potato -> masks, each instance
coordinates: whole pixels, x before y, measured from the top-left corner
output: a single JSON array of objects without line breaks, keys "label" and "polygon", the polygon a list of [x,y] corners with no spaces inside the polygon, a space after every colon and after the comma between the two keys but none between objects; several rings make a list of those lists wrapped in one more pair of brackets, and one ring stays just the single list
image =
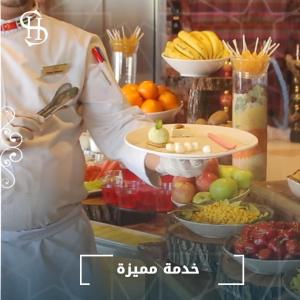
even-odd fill
[{"label": "potato", "polygon": [[218,111],[217,111],[210,116],[207,123],[210,125],[218,125],[225,124],[229,119],[228,113],[222,110]]}]

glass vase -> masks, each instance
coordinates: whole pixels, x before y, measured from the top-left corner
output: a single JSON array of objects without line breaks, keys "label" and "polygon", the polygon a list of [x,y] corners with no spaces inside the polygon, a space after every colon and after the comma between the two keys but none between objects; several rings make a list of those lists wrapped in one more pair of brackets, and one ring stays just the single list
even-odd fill
[{"label": "glass vase", "polygon": [[233,127],[250,132],[258,138],[258,143],[256,147],[233,155],[233,165],[243,169],[250,170],[253,174],[255,180],[266,180],[267,162],[267,71],[269,63],[267,62],[263,65],[254,67],[253,62],[247,61],[247,59],[236,59],[238,58],[232,60],[233,68],[233,95],[232,118]]}]

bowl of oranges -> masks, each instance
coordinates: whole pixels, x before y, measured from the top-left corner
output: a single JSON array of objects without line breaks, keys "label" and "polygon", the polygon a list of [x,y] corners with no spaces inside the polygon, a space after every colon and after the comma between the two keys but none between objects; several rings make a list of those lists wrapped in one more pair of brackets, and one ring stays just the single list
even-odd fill
[{"label": "bowl of oranges", "polygon": [[122,87],[122,91],[129,104],[135,106],[139,106],[142,111],[149,117],[154,121],[160,119],[165,123],[170,123],[174,122],[176,116],[180,111],[183,105],[178,99],[176,95],[167,87],[161,84],[156,84],[152,81],[148,80],[142,82],[138,84],[126,84]]}]

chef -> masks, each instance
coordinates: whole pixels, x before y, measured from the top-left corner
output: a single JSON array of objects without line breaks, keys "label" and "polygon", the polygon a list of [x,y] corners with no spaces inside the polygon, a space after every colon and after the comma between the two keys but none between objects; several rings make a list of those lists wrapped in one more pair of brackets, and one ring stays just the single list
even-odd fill
[{"label": "chef", "polygon": [[[102,277],[97,281],[98,285],[102,284],[100,293],[94,293],[95,284],[88,287],[79,285],[79,255],[96,253],[94,238],[89,222],[80,205],[81,200],[87,196],[83,186],[85,167],[85,161],[79,142],[80,133],[87,129],[101,150],[112,159],[120,160],[131,170],[145,181],[154,185],[158,183],[159,173],[192,177],[200,174],[203,164],[199,161],[193,162],[164,159],[127,147],[123,141],[124,135],[131,130],[146,125],[147,121],[137,107],[128,107],[112,74],[107,62],[99,64],[91,52],[94,47],[99,47],[102,53],[106,57],[102,42],[98,37],[64,22],[42,15],[41,25],[48,31],[48,39],[44,44],[29,46],[25,41],[28,31],[20,25],[20,16],[25,12],[33,10],[34,0],[1,0],[1,68],[1,159],[9,159],[9,154],[17,149],[22,150],[23,159],[2,169],[2,179],[12,173],[15,181],[12,187],[2,189],[2,297],[7,300],[44,299],[110,299],[105,290],[105,274],[100,270]],[[45,119],[36,113],[48,104],[60,86],[66,83],[70,83],[79,89],[78,95],[69,101],[67,107],[57,112],[49,118]],[[84,270],[84,281],[95,279],[95,264],[88,264]],[[38,25],[37,16],[33,14],[30,21],[31,25]],[[22,143],[18,146],[20,140],[15,138],[19,134],[22,138]],[[12,121],[12,112],[16,112]]]}]

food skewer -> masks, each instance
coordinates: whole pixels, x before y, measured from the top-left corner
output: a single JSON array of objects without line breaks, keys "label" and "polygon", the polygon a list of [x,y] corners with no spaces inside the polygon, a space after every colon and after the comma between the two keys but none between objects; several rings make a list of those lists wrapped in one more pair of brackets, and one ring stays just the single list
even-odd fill
[{"label": "food skewer", "polygon": [[267,55],[269,51],[270,53],[272,49],[273,51],[274,47],[275,47],[279,44],[274,43],[273,45],[268,48],[267,53]]},{"label": "food skewer", "polygon": [[123,25],[122,27],[122,33],[124,40],[126,37],[124,27]]},{"label": "food skewer", "polygon": [[233,49],[229,43],[226,43],[223,39],[222,41],[224,45],[230,53],[232,53],[237,56],[237,54],[234,49]]},{"label": "food skewer", "polygon": [[270,56],[275,52],[280,45],[279,42],[276,47],[268,54]]},{"label": "food skewer", "polygon": [[239,52],[236,39],[235,40],[234,38],[233,43],[235,47],[236,52],[238,55],[239,56],[240,56],[240,52]]},{"label": "food skewer", "polygon": [[244,33],[242,37],[243,41],[243,51],[244,51],[248,50],[245,38],[245,37]]},{"label": "food skewer", "polygon": [[259,41],[259,37],[257,37],[256,40],[255,44],[254,53],[257,53],[257,49]]},{"label": "food skewer", "polygon": [[114,50],[116,51],[120,51],[127,55],[130,55],[136,51],[138,43],[142,38],[145,34],[141,32],[141,29],[138,25],[130,36],[126,36],[124,25],[123,27],[122,25],[121,30],[115,28],[110,30],[108,28],[106,31],[108,37],[111,45]]},{"label": "food skewer", "polygon": [[[233,47],[229,42],[222,41],[227,50],[230,52],[232,58],[238,59],[236,62],[236,68],[243,72],[248,72],[254,74],[259,74],[264,71],[266,66],[268,63],[270,58],[278,48],[281,45],[278,43],[274,43],[270,37],[262,42],[260,47],[259,42],[259,37],[256,38],[255,44],[253,52],[250,51],[247,46],[245,35],[243,33],[242,38],[242,47],[240,52],[239,50],[236,39],[232,40]],[[241,57],[242,61],[239,60]],[[257,49],[260,48],[260,50]],[[235,61],[232,62],[235,63]]]}]

